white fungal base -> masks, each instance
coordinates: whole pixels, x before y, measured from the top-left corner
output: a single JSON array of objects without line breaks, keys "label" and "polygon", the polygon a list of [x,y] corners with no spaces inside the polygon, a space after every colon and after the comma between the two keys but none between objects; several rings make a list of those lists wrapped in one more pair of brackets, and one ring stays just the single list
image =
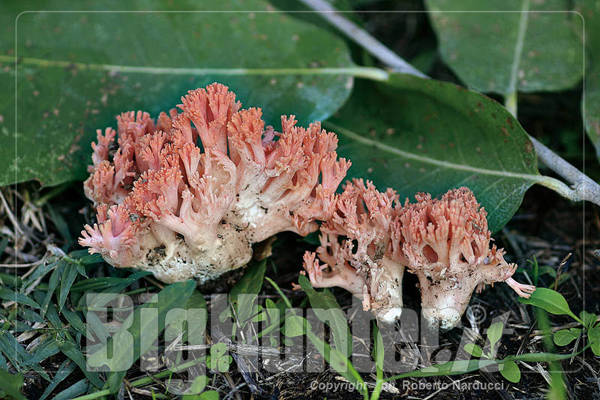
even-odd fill
[{"label": "white fungal base", "polygon": [[[226,229],[219,233],[220,238],[211,243],[207,243],[203,246],[189,246],[183,238],[178,239],[166,246],[160,246],[149,248],[143,258],[142,262],[132,268],[150,271],[159,280],[166,283],[172,283],[191,279],[195,279],[201,284],[219,277],[225,273],[246,265],[251,259],[253,254],[251,244],[243,234],[232,229]],[[111,261],[107,260],[110,264],[120,267]]]}]

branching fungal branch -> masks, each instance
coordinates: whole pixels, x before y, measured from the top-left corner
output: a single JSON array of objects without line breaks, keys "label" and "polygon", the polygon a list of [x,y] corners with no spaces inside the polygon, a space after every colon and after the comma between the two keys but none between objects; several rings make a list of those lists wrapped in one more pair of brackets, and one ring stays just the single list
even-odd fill
[{"label": "branching fungal branch", "polygon": [[351,163],[336,156],[337,138],[335,134],[322,130],[319,123],[313,123],[307,128],[297,127],[293,116],[281,118],[281,132],[265,126],[260,108],[242,109],[234,94],[221,84],[212,84],[206,88],[191,91],[182,99],[181,114],[174,108],[168,114],[161,113],[156,122],[145,112],[125,112],[118,117],[118,132],[110,128],[98,133],[98,142],[93,145],[91,175],[85,183],[85,193],[97,206],[98,222],[92,226],[87,225],[79,241],[81,245],[89,247],[91,253],[100,253],[106,261],[117,267],[134,267],[151,271],[159,279],[168,283],[194,278],[202,282],[244,265],[252,256],[252,245],[282,231],[292,231],[305,235],[317,229],[316,220],[330,220],[336,203],[336,191]]},{"label": "branching fungal branch", "polygon": [[384,193],[378,192],[372,183],[367,181],[366,186],[362,180],[355,180],[346,184],[345,189],[339,198],[332,218],[321,226],[320,246],[317,250],[318,258],[327,264],[320,264],[313,253],[307,252],[304,257],[304,267],[308,273],[311,283],[316,287],[329,287],[336,286],[344,288],[362,299],[365,311],[371,309],[380,318],[389,322],[395,321],[401,315],[402,301],[402,280],[406,261],[403,255],[399,238],[394,235],[400,231],[391,229],[398,205],[398,195],[390,188]]}]

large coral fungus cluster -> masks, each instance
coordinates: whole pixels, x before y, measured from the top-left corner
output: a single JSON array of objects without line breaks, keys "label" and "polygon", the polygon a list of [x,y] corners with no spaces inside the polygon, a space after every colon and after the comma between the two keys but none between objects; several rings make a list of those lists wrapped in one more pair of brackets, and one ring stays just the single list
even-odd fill
[{"label": "large coral fungus cluster", "polygon": [[86,195],[97,205],[97,224],[85,227],[79,242],[116,267],[134,267],[151,271],[159,279],[168,283],[196,277],[201,283],[245,264],[252,258],[252,245],[282,231],[292,231],[305,235],[317,229],[316,220],[329,220],[336,205],[336,191],[350,164],[346,160],[336,158],[337,136],[321,129],[319,122],[306,128],[297,127],[293,116],[281,118],[281,134],[264,125],[259,108],[242,109],[234,94],[221,84],[212,84],[206,88],[191,91],[182,99],[181,112],[174,109],[167,114],[162,112],[155,121],[146,113],[130,112],[119,115],[117,132],[109,128],[103,133],[99,131],[92,158],[91,174],[84,186]]},{"label": "large coral fungus cluster", "polygon": [[332,219],[321,227],[321,245],[317,250],[318,257],[327,264],[322,265],[316,260],[314,253],[306,253],[304,266],[313,285],[319,287],[339,286],[345,288],[363,299],[364,309],[371,309],[383,320],[391,322],[402,312],[402,277],[404,268],[418,276],[422,297],[423,316],[431,325],[449,329],[457,325],[475,289],[481,291],[485,285],[505,281],[521,296],[526,297],[536,288],[520,284],[511,278],[517,265],[507,263],[503,258],[504,252],[491,245],[485,210],[477,202],[472,192],[466,188],[451,190],[440,199],[432,199],[429,194],[416,195],[417,202],[402,206],[397,202],[392,206],[397,197],[394,192],[379,193],[369,182],[356,181],[348,183],[339,199]]},{"label": "large coral fungus cluster", "polygon": [[84,185],[85,193],[97,206],[97,224],[86,225],[79,242],[116,267],[133,267],[151,271],[160,281],[171,282],[195,278],[203,282],[246,264],[252,258],[252,245],[282,231],[291,231],[305,235],[318,229],[317,220],[321,221],[321,244],[316,253],[306,252],[303,265],[314,287],[342,287],[361,298],[365,309],[371,310],[383,321],[394,322],[402,313],[402,280],[405,269],[418,276],[422,297],[423,315],[430,324],[449,329],[458,323],[474,291],[494,282],[507,282],[520,296],[528,297],[535,287],[520,284],[511,278],[517,267],[504,261],[504,252],[492,245],[485,212],[468,188],[453,189],[437,200],[424,193],[416,196],[417,202],[401,204],[395,191],[379,192],[372,183],[359,180],[348,182],[342,194],[335,194],[351,163],[336,155],[337,137],[314,123],[307,128],[297,127],[294,117],[281,117],[281,133],[265,125],[259,108],[242,109],[234,94],[220,83],[188,92],[177,109],[161,113],[155,121],[145,112],[126,112],[117,117],[118,129],[99,130],[93,148],[91,175]]}]

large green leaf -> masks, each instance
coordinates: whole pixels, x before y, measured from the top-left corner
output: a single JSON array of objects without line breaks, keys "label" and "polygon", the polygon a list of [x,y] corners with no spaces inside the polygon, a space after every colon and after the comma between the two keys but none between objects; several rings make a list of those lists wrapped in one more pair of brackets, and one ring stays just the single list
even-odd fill
[{"label": "large green leaf", "polygon": [[600,0],[578,0],[576,9],[580,14],[573,16],[579,22],[584,21],[585,27],[585,41],[587,53],[586,55],[588,63],[585,78],[585,95],[582,102],[582,106],[585,126],[588,136],[596,148],[596,154],[600,160]]},{"label": "large green leaf", "polygon": [[[108,3],[87,2],[84,9],[103,12],[30,12],[16,16],[20,10],[71,10],[74,4],[66,1],[4,2],[0,5],[0,22],[8,34],[0,37],[0,90],[7,100],[0,107],[0,185],[36,178],[47,186],[86,177],[86,165],[90,163],[90,143],[95,137],[95,129],[116,125],[115,115],[126,110],[144,109],[154,115],[175,106],[186,91],[217,81],[229,85],[245,106],[262,106],[267,122],[278,127],[280,114],[296,114],[301,124],[326,118],[342,105],[352,89],[354,70],[339,70],[353,66],[345,42],[328,32],[275,11],[265,0],[227,1],[212,0],[202,2],[157,0],[145,2],[128,1]],[[166,12],[135,13],[129,12],[104,12],[110,8],[122,10],[170,10]],[[182,10],[220,10],[224,12],[182,12]],[[15,19],[17,38],[16,54],[13,48]],[[15,100],[17,119],[17,139],[15,144]],[[15,55],[19,57],[15,71]]]},{"label": "large green leaf", "polygon": [[490,229],[497,232],[518,209],[525,191],[533,184],[544,179],[538,172],[536,156],[533,146],[524,130],[505,108],[490,98],[449,83],[423,79],[414,76],[395,74],[390,77],[389,83],[376,86],[359,83],[350,101],[327,125],[340,136],[340,155],[350,158],[353,164],[348,176],[372,179],[381,191],[390,186],[398,191],[402,200],[419,192],[428,192],[435,196],[457,187],[468,186],[487,211]]},{"label": "large green leaf", "polygon": [[[426,0],[427,7],[431,12],[430,17],[437,34],[443,59],[467,85],[479,91],[506,94],[515,92],[550,91],[571,88],[580,81],[583,71],[583,49],[580,36],[576,31],[576,26],[570,13],[571,3],[567,0],[547,0],[543,1],[525,0],[486,1],[472,0]],[[566,11],[549,13],[545,11]]]}]

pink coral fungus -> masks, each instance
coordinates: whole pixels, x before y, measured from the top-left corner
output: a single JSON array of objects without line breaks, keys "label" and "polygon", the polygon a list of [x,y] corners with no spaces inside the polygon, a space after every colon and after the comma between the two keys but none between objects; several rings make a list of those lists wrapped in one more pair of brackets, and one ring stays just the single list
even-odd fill
[{"label": "pink coral fungus", "polygon": [[393,321],[400,315],[402,307],[402,280],[405,262],[398,239],[391,227],[395,213],[394,206],[398,198],[397,194],[390,189],[384,193],[378,192],[371,182],[364,184],[362,180],[354,180],[353,183],[347,183],[343,192],[338,199],[336,210],[331,219],[321,226],[321,245],[317,250],[319,259],[327,264],[320,264],[313,253],[307,252],[304,257],[304,266],[314,287],[329,287],[336,286],[344,288],[362,299],[364,308],[373,310],[377,316],[386,321]]},{"label": "pink coral fungus", "polygon": [[518,267],[514,264],[509,264],[503,259],[504,251],[493,245],[490,249],[490,237],[485,210],[481,208],[472,192],[467,187],[446,192],[441,199],[433,199],[427,194],[416,195],[417,203],[407,205],[402,211],[400,217],[402,233],[405,242],[403,246],[410,270],[418,276],[422,295],[423,316],[432,324],[439,323],[440,327],[447,329],[454,327],[459,321],[469,302],[475,288],[479,292],[488,284],[506,281],[521,297],[528,297],[536,288],[532,286],[519,284],[511,277]]},{"label": "pink coral fungus", "polygon": [[486,284],[505,281],[521,296],[527,297],[536,289],[532,286],[520,284],[512,278],[517,265],[507,263],[503,257],[504,251],[490,245],[490,238],[485,211],[477,202],[472,192],[466,188],[451,190],[440,199],[433,199],[427,194],[417,194],[417,203],[391,206],[397,197],[389,188],[385,194],[379,192],[368,182],[366,188],[360,180],[347,185],[344,194],[340,196],[331,220],[322,225],[321,246],[317,249],[318,257],[327,264],[321,266],[312,253],[306,253],[304,266],[314,286],[320,287],[337,286],[345,288],[363,299],[364,309],[371,309],[383,320],[391,322],[400,314],[402,305],[401,282],[404,268],[418,276],[422,297],[422,315],[431,325],[449,329],[457,325],[469,302],[474,289],[481,291]]},{"label": "pink coral fungus", "polygon": [[180,114],[176,109],[160,114],[156,122],[143,112],[127,112],[118,117],[118,132],[109,128],[103,133],[98,130],[98,141],[93,147],[91,174],[84,186],[86,195],[97,205],[98,223],[84,228],[79,242],[93,253],[100,253],[106,261],[117,267],[130,267],[148,270],[165,283],[195,278],[202,282],[244,265],[252,258],[252,245],[282,231],[292,231],[305,235],[317,229],[316,220],[329,220],[336,204],[336,191],[351,163],[336,157],[337,136],[321,129],[320,123],[313,123],[307,128],[297,127],[293,116],[281,118],[282,127],[281,134],[263,122],[261,110],[256,108],[244,109],[227,87],[216,83],[205,88],[191,91],[182,99]]}]

